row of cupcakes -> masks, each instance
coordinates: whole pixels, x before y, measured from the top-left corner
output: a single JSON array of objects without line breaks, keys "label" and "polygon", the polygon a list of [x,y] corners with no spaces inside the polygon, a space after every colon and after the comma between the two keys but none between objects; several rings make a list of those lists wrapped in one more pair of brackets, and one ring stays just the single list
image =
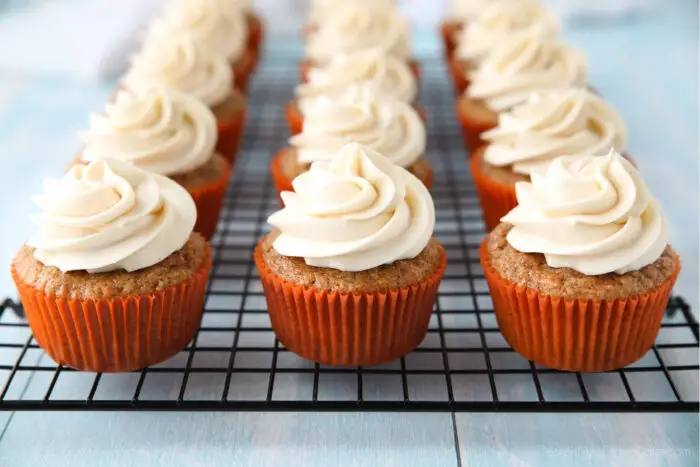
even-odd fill
[{"label": "row of cupcakes", "polygon": [[91,116],[89,129],[81,134],[85,146],[61,179],[47,180],[44,195],[35,198],[41,212],[33,217],[39,232],[18,251],[10,268],[36,341],[54,361],[77,369],[96,371],[131,371],[163,361],[183,349],[196,333],[204,307],[206,287],[212,264],[208,239],[216,228],[243,129],[246,110],[245,89],[260,57],[264,28],[247,0],[172,0],[148,28],[142,47],[103,113]]}]

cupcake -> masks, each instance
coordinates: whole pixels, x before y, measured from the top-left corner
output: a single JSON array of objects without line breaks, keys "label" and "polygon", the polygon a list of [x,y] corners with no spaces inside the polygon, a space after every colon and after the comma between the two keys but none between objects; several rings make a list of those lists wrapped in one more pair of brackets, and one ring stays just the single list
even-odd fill
[{"label": "cupcake", "polygon": [[526,34],[520,34],[501,43],[483,59],[475,72],[470,75],[471,84],[462,96],[457,100],[456,109],[457,116],[462,128],[467,149],[474,151],[480,144],[484,144],[480,134],[498,124],[498,115],[527,100],[532,93],[545,91],[554,88],[579,85],[584,86],[587,80],[587,70],[585,58],[579,51],[551,38],[530,32]]},{"label": "cupcake", "polygon": [[305,32],[309,33],[328,18],[332,16],[337,9],[351,3],[361,5],[378,6],[386,8],[394,8],[396,4],[395,0],[312,0],[310,5],[307,25]]},{"label": "cupcake", "polygon": [[203,310],[206,285],[211,267],[209,246],[202,236],[192,232],[196,215],[194,202],[185,190],[172,180],[119,161],[110,160],[75,166],[61,179],[46,181],[44,195],[35,199],[42,212],[33,218],[40,232],[20,248],[11,265],[11,273],[20,295],[24,311],[37,342],[54,361],[76,369],[97,372],[117,372],[138,370],[170,358],[186,346],[195,335]]},{"label": "cupcake", "polygon": [[302,126],[304,109],[312,105],[320,97],[336,99],[343,95],[349,86],[356,84],[367,83],[377,88],[383,92],[404,102],[415,105],[418,97],[419,85],[418,81],[405,61],[395,57],[387,55],[375,49],[370,49],[347,55],[340,55],[331,60],[329,64],[321,68],[312,69],[309,74],[309,80],[297,86],[295,91],[296,99],[287,106],[286,113],[288,123],[292,134],[300,133]]},{"label": "cupcake", "polygon": [[560,370],[594,372],[618,369],[639,359],[650,350],[659,331],[671,290],[680,271],[680,259],[669,245],[667,221],[658,203],[651,195],[634,166],[612,150],[607,156],[565,156],[554,160],[542,175],[532,175],[532,182],[519,182],[516,186],[518,205],[502,219],[502,223],[482,242],[480,258],[490,291],[499,328],[513,349],[535,363]]},{"label": "cupcake", "polygon": [[335,57],[371,49],[375,49],[384,55],[391,55],[409,64],[417,77],[419,73],[419,65],[412,57],[410,29],[408,24],[396,8],[364,2],[358,3],[353,2],[338,7],[307,36],[305,50],[306,58],[301,65],[301,80],[306,81],[310,69],[326,65]]},{"label": "cupcake", "polygon": [[196,44],[191,33],[182,30],[177,36],[171,37],[166,41],[152,40],[147,43],[142,52],[135,57],[131,67],[122,81],[122,87],[143,93],[154,87],[163,86],[181,91],[197,98],[209,107],[216,117],[218,134],[216,150],[232,164],[235,162],[244,125],[246,113],[246,102],[242,93],[234,88],[232,72],[224,56],[213,53]]},{"label": "cupcake", "polygon": [[352,85],[339,99],[320,98],[307,112],[303,131],[289,139],[290,147],[283,149],[273,160],[271,166],[272,177],[278,192],[293,191],[292,181],[299,175],[309,170],[312,163],[319,161],[329,161],[346,143],[357,142],[375,150],[393,163],[408,170],[430,188],[433,178],[433,168],[424,156],[426,145],[426,128],[417,111],[408,104],[384,94],[369,86]]},{"label": "cupcake", "polygon": [[434,205],[428,190],[413,174],[395,165],[374,150],[356,143],[350,143],[342,148],[328,161],[319,161],[293,181],[296,192],[282,192],[285,208],[269,217],[269,222],[277,229],[260,241],[254,253],[255,262],[259,271],[273,329],[286,348],[309,360],[330,365],[359,366],[376,365],[404,356],[419,344],[427,331],[439,284],[446,267],[446,255],[441,245],[432,239],[435,220]]},{"label": "cupcake", "polygon": [[489,6],[495,3],[508,2],[516,3],[521,0],[451,0],[448,5],[444,21],[439,26],[444,51],[446,57],[450,57],[457,45],[458,37],[461,31],[465,26],[478,19]]},{"label": "cupcake", "polygon": [[612,147],[624,153],[627,147],[627,130],[623,119],[606,101],[585,88],[571,87],[532,95],[528,101],[501,115],[498,126],[482,135],[487,144],[478,149],[471,158],[470,166],[488,230],[493,229],[499,222],[500,218],[516,206],[516,182],[529,181],[531,174],[544,172],[553,159],[563,155],[606,155]]},{"label": "cupcake", "polygon": [[537,0],[522,0],[517,2],[509,1],[495,1],[490,3],[479,17],[472,21],[461,30],[457,37],[457,45],[450,59],[450,69],[457,93],[462,93],[468,85],[468,75],[477,69],[481,60],[499,44],[512,37],[524,33],[554,38],[559,35],[560,29],[557,18],[544,6]]},{"label": "cupcake", "polygon": [[254,53],[254,66],[257,66],[262,50],[265,34],[265,28],[262,20],[258,14],[253,9],[253,0],[228,0],[228,3],[233,3],[233,6],[239,9],[244,13],[246,20],[248,32],[247,48]]},{"label": "cupcake", "polygon": [[213,114],[204,104],[192,96],[172,89],[157,87],[142,93],[124,90],[117,94],[114,102],[106,105],[105,115],[92,115],[90,122],[90,129],[81,135],[85,145],[84,151],[80,156],[81,161],[90,162],[106,159],[115,159],[131,163],[144,170],[169,177],[186,189],[194,200],[197,210],[197,219],[195,230],[208,238],[215,232],[231,172],[230,165],[223,156],[215,151],[216,139],[216,122]]},{"label": "cupcake", "polygon": [[[246,91],[249,77],[257,64],[257,52],[248,46],[259,39],[253,39],[249,29],[247,12],[239,4],[248,2],[225,0],[176,0],[167,5],[163,14],[153,22],[146,37],[146,43],[155,40],[162,42],[181,35],[185,32],[191,34],[196,44],[212,54],[225,56],[232,68],[237,86]],[[261,29],[258,35],[263,34]]]}]

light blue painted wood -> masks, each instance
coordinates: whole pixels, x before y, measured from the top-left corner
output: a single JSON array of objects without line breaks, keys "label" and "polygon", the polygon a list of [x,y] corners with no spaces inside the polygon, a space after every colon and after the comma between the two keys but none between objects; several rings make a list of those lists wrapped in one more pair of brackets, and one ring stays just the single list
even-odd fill
[{"label": "light blue painted wood", "polygon": [[169,414],[115,413],[64,414],[17,413],[0,444],[0,467],[44,467],[48,463],[53,467],[113,466],[117,467],[144,466],[278,466],[292,467],[329,466],[402,466],[448,467],[457,465],[451,421],[449,414],[352,414],[173,413]]},{"label": "light blue painted wood", "polygon": [[494,414],[476,413],[456,415],[461,457],[464,465],[471,467],[512,466],[555,466],[578,467],[592,466],[619,467],[639,466],[672,467],[690,467],[698,465],[698,414]]}]

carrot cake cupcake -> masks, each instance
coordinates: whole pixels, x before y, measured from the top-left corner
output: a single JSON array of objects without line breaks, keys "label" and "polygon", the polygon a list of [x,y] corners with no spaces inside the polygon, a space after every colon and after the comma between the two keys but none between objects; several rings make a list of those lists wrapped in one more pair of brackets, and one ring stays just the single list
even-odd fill
[{"label": "carrot cake cupcake", "polygon": [[162,15],[152,23],[147,34],[146,43],[157,37],[159,41],[166,41],[173,37],[178,37],[184,32],[189,32],[193,37],[197,45],[213,54],[224,56],[232,67],[236,84],[239,88],[246,91],[249,78],[257,63],[257,52],[250,49],[248,45],[251,41],[248,23],[247,14],[240,6],[237,1],[223,0],[176,0],[167,5]]},{"label": "carrot cake cupcake", "polygon": [[396,0],[311,0],[310,4],[309,13],[307,24],[305,31],[310,32],[320,24],[324,22],[327,18],[331,17],[338,8],[351,3],[385,7],[390,8],[396,5]]},{"label": "carrot cake cupcake", "polygon": [[429,192],[421,181],[374,150],[355,142],[342,147],[330,160],[316,162],[293,182],[296,192],[282,192],[285,208],[269,217],[269,222],[277,229],[260,241],[253,255],[260,275],[273,329],[286,348],[309,360],[332,365],[357,366],[377,365],[403,356],[418,346],[426,333],[440,282],[446,267],[446,255],[441,245],[432,239],[435,222],[435,209]]},{"label": "carrot cake cupcake", "polygon": [[384,5],[352,2],[338,7],[306,37],[306,58],[301,65],[301,80],[306,81],[309,69],[326,65],[337,55],[346,55],[369,49],[376,49],[382,54],[394,56],[410,64],[415,74],[419,74],[419,65],[412,57],[410,30],[409,25],[396,8]]},{"label": "carrot cake cupcake", "polygon": [[499,328],[514,350],[536,363],[561,370],[595,372],[618,369],[643,357],[652,346],[659,331],[670,293],[680,270],[680,259],[669,245],[667,220],[660,207],[631,163],[612,150],[607,156],[565,156],[555,159],[541,175],[533,175],[531,182],[519,182],[516,186],[518,204],[487,237],[481,245],[480,258],[490,291]]},{"label": "carrot cake cupcake", "polygon": [[175,37],[170,37],[167,41],[152,40],[147,43],[141,53],[135,56],[131,67],[121,82],[123,87],[142,93],[153,87],[163,86],[175,89],[194,96],[208,106],[216,116],[218,135],[216,148],[232,165],[235,161],[243,130],[246,113],[246,101],[242,93],[234,88],[232,72],[224,56],[209,51],[197,45],[191,33],[184,31]]},{"label": "carrot cake cupcake", "polygon": [[544,172],[547,166],[558,156],[587,154],[601,156],[607,154],[612,147],[624,154],[627,148],[628,137],[624,120],[609,103],[586,88],[570,87],[532,95],[528,101],[501,115],[498,126],[482,135],[487,144],[478,149],[470,161],[470,166],[488,230],[493,229],[499,222],[500,218],[517,205],[515,183],[522,181],[530,181],[531,174]]},{"label": "carrot cake cupcake", "polygon": [[469,83],[468,76],[477,69],[480,62],[488,53],[505,40],[519,34],[528,33],[537,34],[552,38],[558,37],[560,30],[559,22],[553,13],[538,0],[505,1],[501,0],[490,2],[481,15],[463,28],[457,37],[457,45],[449,61],[451,74],[458,94],[464,91]]},{"label": "carrot cake cupcake", "polygon": [[512,37],[501,43],[484,58],[475,72],[470,75],[471,84],[457,101],[456,106],[457,117],[462,127],[467,149],[472,151],[482,144],[481,133],[498,125],[498,115],[527,100],[531,94],[565,86],[585,86],[587,81],[587,67],[585,58],[578,50],[568,47],[563,42],[532,32]]},{"label": "carrot cake cupcake", "polygon": [[342,55],[335,58],[326,66],[311,70],[308,81],[297,86],[295,93],[297,98],[287,106],[286,113],[288,123],[292,134],[300,133],[302,126],[304,109],[311,105],[320,97],[336,99],[343,95],[350,86],[357,84],[369,84],[383,92],[404,102],[415,105],[418,97],[419,85],[417,79],[405,62],[397,58],[383,54],[377,50],[371,49],[347,55]]},{"label": "carrot cake cupcake", "polygon": [[512,2],[514,3],[520,0],[451,0],[448,5],[444,20],[439,27],[444,49],[445,56],[449,58],[452,54],[458,43],[457,39],[464,26],[478,19],[485,10],[492,4],[498,2]]},{"label": "carrot cake cupcake", "polygon": [[35,199],[41,211],[33,218],[40,232],[20,248],[11,265],[11,272],[36,341],[56,363],[81,370],[99,372],[117,372],[138,370],[170,358],[186,346],[195,335],[203,310],[206,286],[211,266],[209,246],[202,236],[192,232],[196,216],[196,207],[186,190],[171,180],[120,161],[112,160],[73,166],[62,179],[46,181],[44,194]]},{"label": "carrot cake cupcake", "polygon": [[204,104],[192,96],[169,88],[159,87],[140,93],[124,89],[117,94],[114,102],[106,105],[105,115],[92,115],[89,130],[81,134],[85,147],[80,157],[81,161],[91,162],[106,159],[116,159],[131,163],[144,170],[169,177],[184,187],[194,199],[197,209],[197,220],[195,230],[208,238],[214,233],[231,173],[230,165],[223,156],[215,151],[217,130],[214,115]]},{"label": "carrot cake cupcake", "polygon": [[299,174],[307,171],[313,162],[329,159],[346,144],[352,142],[360,143],[377,151],[393,163],[410,171],[430,189],[434,171],[424,155],[426,147],[426,128],[417,111],[409,105],[368,86],[355,85],[348,88],[345,93],[337,99],[320,98],[306,113],[303,131],[289,139],[290,147],[283,149],[272,161],[271,172],[278,192],[293,191],[292,182]]}]

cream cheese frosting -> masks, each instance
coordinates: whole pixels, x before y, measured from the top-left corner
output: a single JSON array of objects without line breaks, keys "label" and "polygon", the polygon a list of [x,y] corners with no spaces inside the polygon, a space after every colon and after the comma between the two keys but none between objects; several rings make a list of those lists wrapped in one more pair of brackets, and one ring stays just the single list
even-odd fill
[{"label": "cream cheese frosting", "polygon": [[542,253],[549,267],[560,268],[567,267],[589,276],[611,273],[622,274],[640,269],[656,261],[662,254],[668,243],[668,222],[658,202],[651,194],[633,165],[613,150],[604,156],[565,156],[555,159],[543,174],[531,174],[532,182],[517,182],[516,187],[518,206],[500,220],[513,225],[506,238],[514,249],[524,253]]},{"label": "cream cheese frosting", "polygon": [[245,9],[239,4],[248,3],[226,0],[176,0],[169,2],[162,15],[152,23],[147,36],[147,42],[157,37],[161,40],[168,40],[172,37],[176,37],[184,31],[192,34],[194,41],[207,51],[224,56],[231,62],[235,62],[240,59],[246,48],[249,33]]},{"label": "cream cheese frosting", "polygon": [[587,68],[584,56],[577,50],[569,47],[557,40],[530,32],[526,34],[520,34],[508,39],[501,43],[483,58],[478,68],[470,75],[471,83],[465,94],[472,99],[483,100],[490,109],[497,112],[505,111],[527,100],[531,93],[566,86],[585,86],[587,79]]},{"label": "cream cheese frosting", "polygon": [[142,93],[124,90],[118,93],[113,103],[107,104],[104,115],[91,115],[89,130],[80,134],[86,146],[81,159],[90,162],[106,159],[116,159],[134,164],[142,169],[162,175],[169,176],[189,172],[203,165],[212,157],[217,139],[216,121],[210,109],[194,97],[172,89],[157,87]]},{"label": "cream cheese frosting", "polygon": [[375,48],[346,55],[340,55],[336,57],[323,67],[311,69],[308,82],[302,84],[297,87],[296,94],[303,112],[305,105],[321,96],[336,98],[344,93],[350,85],[358,83],[369,83],[386,93],[408,103],[414,102],[418,93],[418,86],[416,77],[408,64],[399,58],[388,56]]},{"label": "cream cheese frosting", "polygon": [[498,2],[516,2],[520,0],[451,0],[448,5],[446,13],[447,20],[455,21],[463,23],[467,23],[480,17],[487,8],[491,5]]},{"label": "cream cheese frosting", "polygon": [[555,38],[559,35],[560,26],[556,16],[537,0],[503,1],[491,1],[481,15],[468,23],[457,35],[457,47],[454,52],[459,59],[466,62],[472,66],[476,66],[483,57],[505,40],[519,34],[528,33]]},{"label": "cream cheese frosting", "polygon": [[362,3],[349,3],[337,8],[307,37],[306,48],[306,57],[316,63],[326,63],[339,54],[348,54],[372,48],[379,50],[382,54],[392,55],[407,61],[411,56],[410,33],[408,24],[397,9],[376,4]]},{"label": "cream cheese frosting", "polygon": [[50,179],[45,182],[44,194],[34,199],[42,212],[32,217],[40,232],[27,243],[34,248],[34,256],[45,265],[53,266],[64,272],[82,270],[93,273],[121,270],[132,272],[157,264],[185,245],[195,225],[196,211],[194,202],[185,189],[166,177],[144,171],[122,161],[111,160],[73,166],[62,179]]},{"label": "cream cheese frosting", "polygon": [[285,256],[304,258],[307,265],[347,271],[363,271],[401,260],[414,258],[424,250],[432,235],[435,223],[435,210],[431,196],[421,181],[407,171],[393,164],[376,151],[356,143],[350,143],[339,150],[330,160],[313,163],[309,171],[298,176],[293,182],[294,192],[283,192],[281,196],[285,207],[271,216],[267,221],[282,232],[272,244],[276,251]]},{"label": "cream cheese frosting", "polygon": [[146,43],[141,53],[134,57],[132,65],[122,82],[125,87],[141,92],[155,86],[164,86],[171,87],[194,96],[212,108],[226,101],[232,93],[233,79],[233,72],[225,56],[214,53],[196,44],[191,32],[183,30],[175,32],[167,41],[155,38]]},{"label": "cream cheese frosting", "polygon": [[328,160],[347,143],[356,142],[374,149],[395,164],[404,167],[410,167],[424,154],[426,146],[426,132],[424,124],[418,113],[411,105],[384,94],[370,86],[353,85],[338,99],[321,98],[305,112],[303,132],[290,138],[290,144],[297,149],[297,158],[300,163],[308,163],[323,160]]},{"label": "cream cheese frosting", "polygon": [[574,87],[553,90],[538,94],[533,94],[527,102],[499,115],[499,126],[484,133],[481,138],[490,143],[484,151],[484,160],[494,166],[512,166],[514,172],[528,175],[536,171],[544,171],[554,158],[563,155],[605,155],[612,147],[623,154],[627,148],[627,130],[624,120],[606,101],[585,88]]},{"label": "cream cheese frosting", "polygon": [[331,15],[339,8],[350,3],[373,5],[377,5],[385,7],[391,7],[395,5],[395,0],[312,0],[309,12],[309,24],[316,25],[322,22]]}]

